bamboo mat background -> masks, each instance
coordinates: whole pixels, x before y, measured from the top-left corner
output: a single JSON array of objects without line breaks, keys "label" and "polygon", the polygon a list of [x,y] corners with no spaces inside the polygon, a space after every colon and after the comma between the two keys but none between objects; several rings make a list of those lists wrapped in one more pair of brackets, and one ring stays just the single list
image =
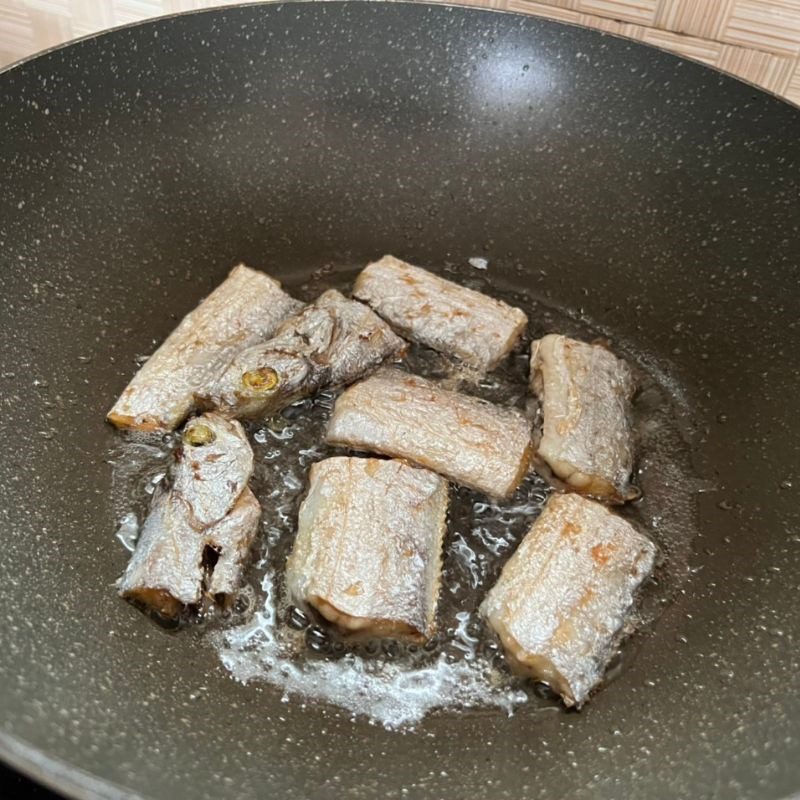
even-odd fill
[{"label": "bamboo mat background", "polygon": [[[517,11],[575,23],[627,36],[713,65],[800,104],[800,0],[456,0],[465,4]],[[56,44],[106,28],[168,13],[233,4],[228,0],[0,0],[0,66]]]}]

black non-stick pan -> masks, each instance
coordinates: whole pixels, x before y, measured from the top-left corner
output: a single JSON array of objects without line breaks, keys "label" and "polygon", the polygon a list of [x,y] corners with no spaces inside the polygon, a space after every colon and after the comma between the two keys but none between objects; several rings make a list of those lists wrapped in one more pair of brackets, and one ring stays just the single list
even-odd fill
[{"label": "black non-stick pan", "polygon": [[[1,441],[0,476],[0,753],[10,764],[77,797],[234,798],[778,798],[800,789],[800,474],[798,444],[800,405],[800,115],[794,107],[734,79],[639,44],[526,16],[421,4],[335,2],[247,6],[175,17],[115,31],[47,53],[0,74]],[[269,685],[238,685],[198,637],[164,632],[114,593],[128,554],[115,540],[108,454],[115,437],[103,415],[144,355],[240,260],[268,270],[293,289],[322,264],[357,266],[386,252],[435,267],[485,255],[493,280],[581,314],[635,343],[671,375],[692,410],[691,468],[701,480],[690,578],[652,630],[639,636],[632,665],[579,713],[439,712],[410,732],[393,732],[323,704],[286,702]]]}]

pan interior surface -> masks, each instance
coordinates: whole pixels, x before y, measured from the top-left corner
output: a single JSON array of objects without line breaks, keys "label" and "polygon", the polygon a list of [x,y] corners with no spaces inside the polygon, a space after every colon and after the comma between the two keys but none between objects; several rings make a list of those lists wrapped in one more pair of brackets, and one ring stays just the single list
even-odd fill
[{"label": "pan interior surface", "polygon": [[[731,78],[634,43],[534,18],[444,6],[331,2],[238,7],[171,18],[113,32],[50,53],[0,74],[0,209],[2,496],[0,749],[7,759],[78,796],[211,797],[478,797],[783,797],[800,788],[800,681],[798,670],[798,459],[796,365],[800,363],[797,214],[800,117],[796,109]],[[489,260],[491,280],[505,291],[522,291],[643,347],[653,373],[673,376],[693,411],[692,469],[703,477],[691,578],[651,631],[637,640],[634,663],[580,713],[474,711],[432,714],[411,733],[391,732],[321,703],[286,702],[270,685],[235,683],[221,667],[214,649],[193,636],[165,634],[114,594],[128,555],[117,543],[108,454],[115,435],[103,417],[135,366],[239,260],[264,269],[296,290],[327,265],[360,265],[387,252],[423,265],[461,264],[477,254]]]}]

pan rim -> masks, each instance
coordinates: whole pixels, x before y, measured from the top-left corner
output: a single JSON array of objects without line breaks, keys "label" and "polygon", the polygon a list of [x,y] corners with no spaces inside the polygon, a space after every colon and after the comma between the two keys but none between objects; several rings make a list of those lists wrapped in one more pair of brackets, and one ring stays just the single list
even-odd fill
[{"label": "pan rim", "polygon": [[10,767],[47,788],[78,800],[142,800],[143,796],[130,791],[109,780],[99,777],[63,760],[56,758],[15,735],[0,731],[0,760]]},{"label": "pan rim", "polygon": [[323,2],[327,5],[341,5],[368,4],[376,6],[389,4],[431,7],[456,8],[476,13],[496,14],[532,18],[548,24],[593,31],[600,36],[621,40],[629,44],[658,52],[705,68],[724,78],[741,83],[791,107],[800,109],[800,103],[796,103],[788,98],[744,78],[688,55],[680,54],[661,46],[612,32],[586,26],[575,22],[550,18],[537,13],[478,6],[466,0],[455,2],[451,0],[247,0],[226,5],[169,13],[106,28],[48,47],[0,67],[0,79],[8,73],[39,58],[83,42],[121,31],[176,18],[223,12],[229,9],[250,8],[265,6],[310,4]]}]

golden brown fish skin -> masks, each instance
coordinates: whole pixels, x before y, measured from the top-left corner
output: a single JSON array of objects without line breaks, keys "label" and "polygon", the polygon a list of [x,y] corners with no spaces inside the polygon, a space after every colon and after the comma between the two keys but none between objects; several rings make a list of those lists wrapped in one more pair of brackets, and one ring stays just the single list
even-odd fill
[{"label": "golden brown fish skin", "polygon": [[532,344],[530,375],[532,391],[539,400],[542,421],[541,435],[537,444],[537,461],[563,482],[566,488],[611,503],[623,503],[639,496],[639,491],[629,483],[633,464],[633,440],[630,417],[630,406],[635,387],[633,376],[627,364],[601,345],[584,343],[561,335],[548,335]]},{"label": "golden brown fish skin", "polygon": [[[183,431],[182,442],[171,470],[169,489],[160,489],[153,501],[135,550],[118,585],[121,596],[148,607],[163,617],[176,617],[185,606],[198,606],[206,600],[225,605],[238,587],[244,565],[257,531],[262,508],[247,485],[253,469],[252,451],[240,424],[215,414],[207,414],[190,420]],[[216,564],[209,570],[204,564],[204,556],[209,548],[217,553]]]},{"label": "golden brown fish skin", "polygon": [[366,375],[388,358],[397,357],[405,350],[406,344],[367,306],[346,298],[337,290],[329,290],[295,316],[285,320],[271,340],[243,351],[235,357],[202,402],[218,409],[221,413],[238,418],[256,418],[276,412],[298,399],[312,395],[323,389],[345,385]]},{"label": "golden brown fish skin", "polygon": [[287,563],[286,584],[292,602],[312,607],[345,632],[364,636],[397,637],[419,642],[431,637],[436,631],[436,608],[440,587],[442,550],[448,501],[448,483],[436,474],[392,460],[345,457],[333,457],[312,465],[309,490],[300,508],[297,537]]},{"label": "golden brown fish skin", "polygon": [[264,273],[239,264],[223,282],[180,322],[178,326],[138,371],[107,415],[107,419],[117,427],[145,431],[170,431],[179,426],[195,407],[195,395],[210,386],[237,352],[269,338],[286,317],[297,312],[303,305],[283,291],[279,283]]},{"label": "golden brown fish skin", "polygon": [[439,473],[453,481],[494,497],[505,498],[513,494],[527,473],[532,451],[530,424],[523,414],[515,409],[495,405],[477,398],[444,389],[432,381],[394,369],[383,369],[371,377],[347,389],[336,401],[326,434],[327,443],[404,459]]},{"label": "golden brown fish skin", "polygon": [[428,271],[388,255],[366,267],[357,278],[353,292],[355,297],[368,303],[403,336],[447,355],[452,356],[481,371],[491,370],[507,356],[518,342],[527,325],[527,318],[524,312],[503,302],[440,277]]},{"label": "golden brown fish skin", "polygon": [[547,682],[562,698],[566,706],[581,706],[600,680],[624,632],[639,586],[652,570],[656,554],[655,545],[631,525],[598,503],[575,494],[552,495],[480,607],[483,615],[500,638],[512,667],[533,679]]}]

